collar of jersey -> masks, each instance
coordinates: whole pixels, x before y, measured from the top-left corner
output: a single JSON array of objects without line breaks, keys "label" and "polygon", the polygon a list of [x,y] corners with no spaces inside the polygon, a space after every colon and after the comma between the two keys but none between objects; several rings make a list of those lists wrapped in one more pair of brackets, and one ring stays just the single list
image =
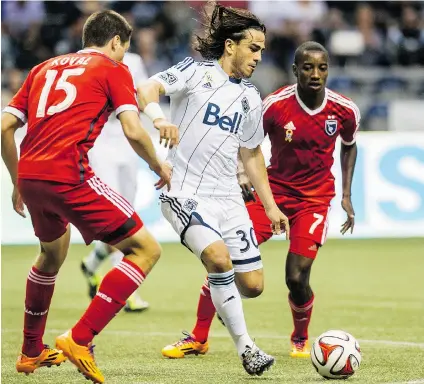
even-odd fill
[{"label": "collar of jersey", "polygon": [[76,52],[79,54],[84,53],[96,53],[100,54],[105,55],[104,53],[98,50],[90,48],[85,48],[87,49],[83,49]]},{"label": "collar of jersey", "polygon": [[229,81],[236,84],[240,84],[242,80],[240,79],[235,78],[228,75],[219,64],[217,60],[214,60],[213,62],[215,66],[215,67],[223,76],[227,77]]},{"label": "collar of jersey", "polygon": [[328,93],[327,88],[325,88],[325,96],[323,101],[321,105],[316,109],[312,110],[306,106],[299,96],[297,88],[297,84],[296,83],[295,90],[295,94],[297,101],[303,110],[309,114],[310,115],[315,115],[321,112],[325,107],[327,103]]}]

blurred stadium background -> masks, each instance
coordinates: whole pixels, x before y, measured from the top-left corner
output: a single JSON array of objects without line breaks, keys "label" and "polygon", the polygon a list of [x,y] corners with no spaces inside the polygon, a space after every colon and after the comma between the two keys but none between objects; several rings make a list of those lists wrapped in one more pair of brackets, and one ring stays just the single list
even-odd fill
[{"label": "blurred stadium background", "polygon": [[[359,152],[353,187],[353,201],[356,212],[356,232],[347,240],[339,240],[339,228],[345,218],[338,196],[334,199],[329,231],[330,240],[320,253],[312,278],[318,299],[310,332],[315,336],[330,328],[345,329],[360,339],[365,362],[355,381],[363,383],[386,382],[407,382],[424,383],[424,284],[422,280],[424,259],[424,2],[396,1],[300,1],[220,1],[224,5],[248,8],[262,18],[268,28],[266,53],[252,80],[264,97],[282,85],[295,82],[290,70],[294,49],[303,41],[311,39],[323,43],[330,51],[331,63],[328,87],[352,98],[361,110],[362,120],[358,142]],[[198,382],[196,370],[201,369],[204,383],[244,382],[245,377],[222,327],[215,324],[212,333],[213,341],[211,355],[177,362],[160,360],[160,348],[178,337],[179,330],[191,327],[203,274],[200,264],[177,243],[178,239],[161,215],[158,205],[158,194],[153,187],[155,178],[141,160],[136,208],[147,226],[164,244],[164,257],[143,288],[143,295],[153,307],[140,317],[122,314],[99,339],[100,365],[112,383],[157,383]],[[135,28],[130,50],[141,55],[149,75],[165,69],[188,56],[199,57],[189,46],[194,31],[198,30],[204,1],[1,1],[1,103],[3,108],[20,86],[30,68],[48,58],[80,49],[82,27],[87,16],[94,11],[107,8],[123,13]],[[69,364],[59,370],[40,371],[34,378],[16,376],[13,366],[21,340],[22,308],[25,278],[37,249],[30,220],[20,218],[12,209],[10,199],[12,188],[6,169],[2,163],[1,187],[2,267],[2,372],[5,383],[66,383],[83,382]],[[245,310],[251,332],[268,352],[275,354],[279,362],[268,378],[279,383],[317,382],[317,378],[308,362],[293,362],[287,358],[288,338],[291,325],[284,284],[284,256],[287,250],[287,242],[272,242],[262,247],[267,281],[265,293],[258,299],[245,302]],[[79,261],[87,252],[77,231],[73,231],[71,254],[58,282],[48,324],[47,342],[74,323],[87,304],[83,277],[79,275]],[[336,149],[334,171],[340,192],[340,166]],[[158,144],[157,136],[148,121],[142,118]],[[168,99],[162,98],[163,108],[168,112]],[[25,133],[24,129],[17,133],[18,143]],[[264,143],[264,152],[269,154],[269,144]],[[167,152],[158,146],[162,157]]]}]

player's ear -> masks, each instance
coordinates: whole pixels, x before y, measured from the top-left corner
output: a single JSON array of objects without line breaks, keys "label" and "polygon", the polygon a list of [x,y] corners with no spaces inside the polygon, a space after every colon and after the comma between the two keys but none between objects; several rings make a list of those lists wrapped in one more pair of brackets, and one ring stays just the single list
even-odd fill
[{"label": "player's ear", "polygon": [[231,39],[226,39],[225,43],[225,50],[228,54],[233,55],[234,53],[235,45],[236,45],[234,41]]},{"label": "player's ear", "polygon": [[119,35],[115,35],[112,39],[112,49],[114,52],[117,48],[119,44],[120,46],[120,37]]},{"label": "player's ear", "polygon": [[298,65],[294,64],[292,66],[293,73],[296,78],[298,77],[298,71],[297,66]]}]

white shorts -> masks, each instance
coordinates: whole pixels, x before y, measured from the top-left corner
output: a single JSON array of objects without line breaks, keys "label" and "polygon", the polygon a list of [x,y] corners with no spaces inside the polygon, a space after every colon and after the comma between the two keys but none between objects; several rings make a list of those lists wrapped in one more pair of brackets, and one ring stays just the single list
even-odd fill
[{"label": "white shorts", "polygon": [[179,235],[182,243],[200,258],[204,249],[216,241],[223,240],[229,251],[235,272],[248,272],[264,268],[252,224],[242,198],[218,198],[194,196],[190,198],[173,197],[163,194],[160,197],[162,213]]},{"label": "white shorts", "polygon": [[89,151],[89,158],[90,164],[96,176],[113,190],[117,192],[132,204],[134,204],[137,188],[138,158],[136,154],[127,151],[134,152],[130,146],[111,144],[106,146],[101,140],[98,144],[96,140],[95,146]]}]

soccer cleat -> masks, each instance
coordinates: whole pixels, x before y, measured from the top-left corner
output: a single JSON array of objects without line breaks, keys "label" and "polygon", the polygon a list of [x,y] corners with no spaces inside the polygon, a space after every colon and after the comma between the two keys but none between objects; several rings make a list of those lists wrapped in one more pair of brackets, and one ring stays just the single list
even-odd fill
[{"label": "soccer cleat", "polygon": [[310,356],[311,350],[308,339],[296,338],[292,338],[291,341],[292,351],[291,349],[290,355],[291,357],[302,358],[309,358]]},{"label": "soccer cleat", "polygon": [[247,373],[251,375],[255,375],[260,376],[266,371],[273,365],[275,361],[274,357],[267,354],[255,346],[254,345],[254,350],[251,346],[246,346],[246,350],[241,357],[243,366]]},{"label": "soccer cleat", "polygon": [[140,312],[145,310],[149,308],[149,303],[143,300],[138,294],[134,293],[127,299],[124,309],[124,311],[129,312]]},{"label": "soccer cleat", "polygon": [[27,375],[34,372],[35,370],[41,367],[50,367],[54,365],[58,366],[62,363],[66,361],[66,357],[61,350],[54,349],[49,347],[48,345],[44,345],[44,349],[38,356],[34,357],[29,357],[22,353],[19,356],[16,365],[17,372],[21,373],[25,373]]},{"label": "soccer cleat", "polygon": [[71,329],[56,338],[56,347],[61,349],[66,357],[78,368],[79,372],[83,374],[86,379],[90,380],[94,383],[99,384],[103,383],[105,379],[95,362],[93,348],[95,347],[91,343],[87,346],[77,345],[72,338]]},{"label": "soccer cleat", "polygon": [[87,268],[84,261],[82,261],[80,267],[82,272],[86,278],[88,284],[89,292],[89,296],[92,300],[95,297],[99,287],[102,279],[101,276],[95,273],[90,272]]},{"label": "soccer cleat", "polygon": [[202,355],[206,354],[209,348],[207,340],[203,343],[197,342],[192,335],[184,331],[184,337],[177,342],[173,344],[167,346],[162,349],[162,356],[170,358],[182,358],[186,355],[194,354],[195,355],[202,354]]}]

